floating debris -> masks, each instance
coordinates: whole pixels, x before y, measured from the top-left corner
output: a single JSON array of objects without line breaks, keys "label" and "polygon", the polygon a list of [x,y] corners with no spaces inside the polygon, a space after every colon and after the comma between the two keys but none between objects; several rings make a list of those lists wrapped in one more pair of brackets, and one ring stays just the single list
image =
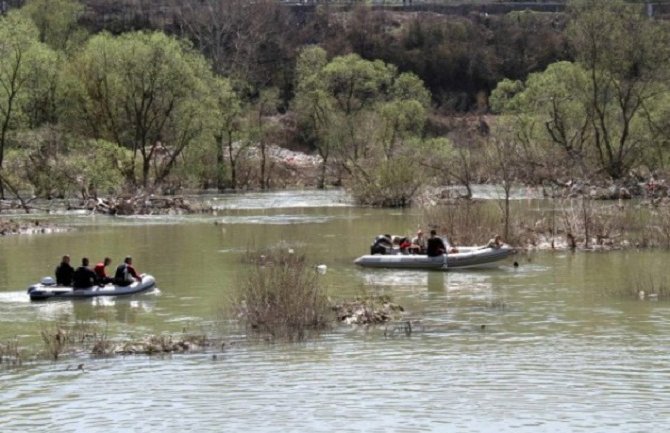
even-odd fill
[{"label": "floating debris", "polygon": [[393,320],[397,320],[402,317],[404,311],[403,307],[391,302],[389,297],[384,295],[378,296],[370,296],[363,298],[358,298],[352,301],[347,301],[333,306],[333,310],[336,312],[337,320],[347,324],[356,324],[363,325],[384,323]]}]

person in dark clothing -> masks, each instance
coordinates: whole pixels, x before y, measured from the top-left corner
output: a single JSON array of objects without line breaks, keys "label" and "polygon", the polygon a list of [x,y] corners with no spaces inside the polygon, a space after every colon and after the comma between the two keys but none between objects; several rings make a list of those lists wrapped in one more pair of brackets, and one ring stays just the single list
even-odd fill
[{"label": "person in dark clothing", "polygon": [[438,237],[435,230],[431,230],[430,237],[427,241],[427,247],[426,252],[429,257],[435,257],[440,256],[446,253],[447,249],[442,239]]},{"label": "person in dark clothing", "polygon": [[96,275],[98,285],[104,285],[113,281],[113,279],[107,276],[105,269],[111,262],[111,258],[105,257],[103,261],[98,263],[94,268],[94,271]]},{"label": "person in dark clothing", "polygon": [[378,254],[387,254],[392,248],[392,239],[390,235],[384,234],[385,235],[380,235],[376,237],[371,246],[370,253],[371,255]]},{"label": "person in dark clothing", "polygon": [[69,255],[64,255],[61,262],[55,270],[55,273],[57,285],[66,286],[71,286],[74,272],[74,268],[70,264],[70,259]]},{"label": "person in dark clothing", "polygon": [[88,258],[82,258],[82,265],[76,269],[73,275],[73,287],[75,290],[80,289],[85,289],[91,287],[95,285],[97,280],[96,275],[89,267],[89,262]]},{"label": "person in dark clothing", "polygon": [[126,286],[132,284],[136,280],[141,282],[141,278],[136,271],[132,265],[132,258],[129,256],[124,259],[124,262],[117,267],[115,272],[114,283],[121,286]]}]

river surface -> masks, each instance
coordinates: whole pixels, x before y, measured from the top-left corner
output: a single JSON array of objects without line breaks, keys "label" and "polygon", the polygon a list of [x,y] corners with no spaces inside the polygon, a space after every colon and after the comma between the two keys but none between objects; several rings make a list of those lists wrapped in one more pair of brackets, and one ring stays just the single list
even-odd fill
[{"label": "river surface", "polygon": [[[495,269],[449,272],[365,270],[352,266],[353,259],[367,250],[372,237],[380,232],[411,233],[420,221],[417,211],[367,209],[351,206],[343,192],[324,192],[288,192],[207,198],[219,208],[217,216],[115,218],[83,215],[60,215],[52,218],[74,229],[65,233],[0,237],[0,342],[13,341],[40,349],[39,331],[61,322],[93,322],[105,327],[111,337],[186,332],[215,334],[237,284],[248,269],[240,260],[245,251],[272,247],[291,248],[307,254],[312,262],[329,266],[323,281],[333,299],[351,297],[365,290],[387,293],[404,306],[413,325],[411,334],[398,325],[370,328],[340,325],[313,342],[294,344],[244,342],[241,328],[228,324],[229,338],[239,343],[195,353],[152,358],[144,355],[97,359],[84,356],[56,361],[29,361],[21,368],[0,367],[0,432],[50,431],[67,432],[158,431],[343,432],[666,432],[670,427],[670,301],[631,296],[635,289],[667,284],[669,253],[664,250],[612,252],[539,252],[515,257]],[[138,270],[155,275],[160,290],[130,298],[30,303],[24,288],[51,272],[65,252],[76,262],[85,255],[95,262],[110,255],[115,263],[130,253]],[[83,371],[71,367],[83,363]]]}]

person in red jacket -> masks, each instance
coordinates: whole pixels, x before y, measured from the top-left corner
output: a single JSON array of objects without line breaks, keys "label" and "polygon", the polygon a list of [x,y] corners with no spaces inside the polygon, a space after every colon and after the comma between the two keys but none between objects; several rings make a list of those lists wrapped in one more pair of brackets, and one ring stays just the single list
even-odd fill
[{"label": "person in red jacket", "polygon": [[112,282],[113,280],[112,278],[108,277],[105,270],[106,266],[110,265],[112,261],[110,257],[105,257],[103,261],[96,264],[94,268],[94,271],[96,275],[98,284],[100,285],[104,285]]}]

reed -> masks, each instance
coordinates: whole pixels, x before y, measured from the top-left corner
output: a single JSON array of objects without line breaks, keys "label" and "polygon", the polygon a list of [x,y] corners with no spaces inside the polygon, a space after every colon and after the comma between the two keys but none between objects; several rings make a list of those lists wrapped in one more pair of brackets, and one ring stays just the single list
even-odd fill
[{"label": "reed", "polygon": [[69,328],[56,325],[54,328],[45,328],[40,331],[40,335],[44,344],[46,355],[56,361],[72,342],[72,335]]},{"label": "reed", "polygon": [[64,319],[50,326],[45,326],[40,330],[40,334],[44,347],[44,351],[47,357],[55,361],[59,359],[61,355],[71,350],[76,350],[85,349],[92,345],[95,346],[101,340],[106,340],[106,333],[100,329],[100,326],[96,323],[81,321],[70,322]]},{"label": "reed", "polygon": [[660,277],[654,273],[640,273],[631,284],[626,285],[629,288],[626,294],[630,296],[634,296],[640,299],[659,300],[665,300],[670,299],[670,284],[667,277]]},{"label": "reed", "polygon": [[486,203],[469,200],[460,200],[442,207],[431,207],[424,209],[422,223],[424,227],[437,230],[438,235],[446,235],[453,245],[469,245],[482,244],[502,229],[501,217],[498,211]]},{"label": "reed", "polygon": [[3,343],[0,343],[0,365],[15,367],[23,365],[23,353],[17,338],[13,338],[15,339],[8,340]]},{"label": "reed", "polygon": [[331,312],[325,290],[321,289],[318,275],[314,267],[308,264],[304,256],[286,251],[271,251],[255,255],[250,262],[254,264],[254,269],[245,274],[233,303],[238,314],[244,321],[248,330],[255,334],[275,339],[285,339],[291,341],[304,340],[314,333],[325,329],[331,322]]}]

